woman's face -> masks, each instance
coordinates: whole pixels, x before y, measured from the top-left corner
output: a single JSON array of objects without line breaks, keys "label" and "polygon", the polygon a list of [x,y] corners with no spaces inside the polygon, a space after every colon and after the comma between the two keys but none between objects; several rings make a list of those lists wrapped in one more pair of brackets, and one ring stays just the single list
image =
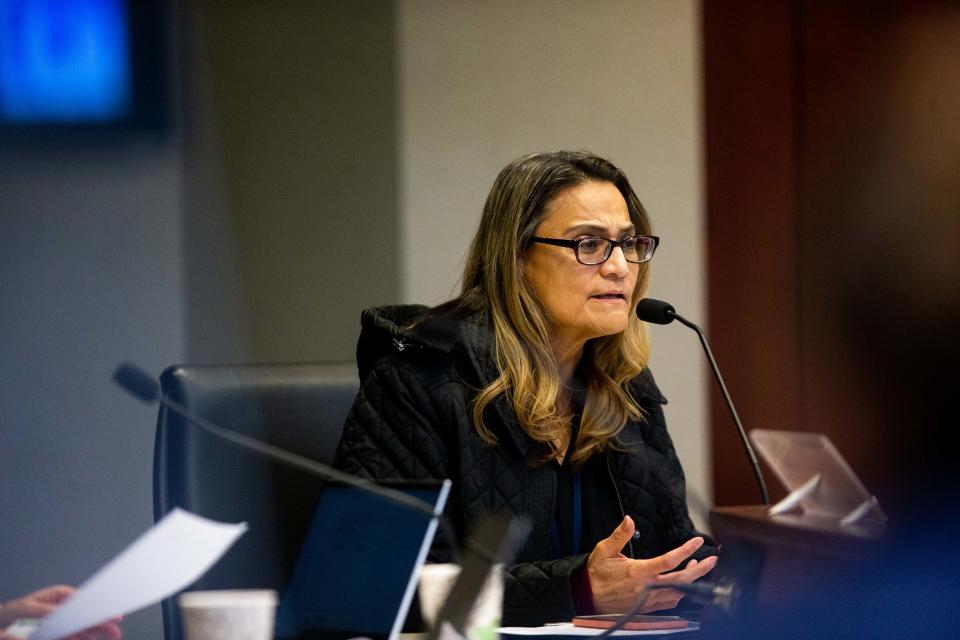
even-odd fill
[{"label": "woman's face", "polygon": [[[581,348],[588,339],[624,332],[627,326],[632,307],[632,294],[637,281],[640,265],[626,261],[620,247],[615,247],[607,261],[598,265],[584,265],[578,262],[572,248],[532,243],[524,255],[524,273],[547,312],[551,323],[554,348],[562,351]],[[588,236],[596,236],[616,240],[636,233],[625,200],[614,184],[603,181],[590,181],[561,190],[545,207],[543,217],[535,231],[535,236],[572,240]]]}]

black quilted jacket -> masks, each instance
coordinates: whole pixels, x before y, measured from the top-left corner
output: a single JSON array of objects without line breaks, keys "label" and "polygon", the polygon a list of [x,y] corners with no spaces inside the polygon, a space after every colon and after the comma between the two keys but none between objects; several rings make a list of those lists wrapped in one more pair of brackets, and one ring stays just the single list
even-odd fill
[{"label": "black quilted jacket", "polygon": [[[365,310],[362,316],[362,331],[357,351],[361,388],[347,420],[334,465],[361,476],[380,479],[453,479],[454,485],[446,513],[459,537],[469,534],[483,513],[505,511],[526,516],[534,524],[530,535],[506,577],[503,618],[504,625],[537,625],[549,621],[569,620],[574,614],[569,575],[584,566],[588,554],[550,560],[550,523],[556,500],[556,473],[547,466],[528,463],[540,454],[539,446],[524,433],[503,396],[489,408],[484,420],[499,439],[494,447],[479,440],[468,413],[474,395],[498,374],[492,358],[492,333],[478,316],[464,320],[426,319],[409,332],[401,328],[428,311],[423,306],[399,306]],[[696,535],[686,508],[684,475],[664,423],[663,398],[647,370],[634,381],[634,391],[648,417],[645,423],[628,423],[620,438],[624,451],[606,451],[610,493],[637,525],[636,538],[624,552],[639,558],[658,556]],[[449,561],[452,542],[439,534],[429,559],[441,562]],[[716,554],[716,548],[708,541],[695,557]],[[618,517],[601,528],[610,532],[620,523]],[[583,549],[592,549],[597,541],[585,541]]]}]

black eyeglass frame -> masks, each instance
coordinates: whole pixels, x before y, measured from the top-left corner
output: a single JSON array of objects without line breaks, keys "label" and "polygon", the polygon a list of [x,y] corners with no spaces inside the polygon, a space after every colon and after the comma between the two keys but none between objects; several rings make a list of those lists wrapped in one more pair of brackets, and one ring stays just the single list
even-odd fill
[{"label": "black eyeglass frame", "polygon": [[[576,258],[579,263],[588,266],[596,266],[604,263],[611,257],[614,247],[621,247],[624,242],[631,239],[635,241],[641,239],[652,240],[653,247],[649,252],[648,258],[635,261],[628,258],[625,251],[623,256],[627,261],[636,264],[642,264],[651,260],[659,246],[660,240],[659,236],[647,235],[635,235],[631,236],[625,236],[619,240],[614,240],[598,236],[591,236],[571,240],[565,239],[539,237],[535,236],[530,238],[530,242],[535,242],[549,245],[565,247],[573,249]],[[607,248],[602,259],[598,262],[585,262],[581,259],[579,251],[580,244],[589,240],[604,240]]]}]

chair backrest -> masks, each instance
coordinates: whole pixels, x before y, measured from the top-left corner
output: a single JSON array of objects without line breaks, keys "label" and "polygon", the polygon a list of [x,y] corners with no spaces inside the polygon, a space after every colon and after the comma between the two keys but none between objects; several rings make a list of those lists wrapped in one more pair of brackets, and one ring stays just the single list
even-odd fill
[{"label": "chair backrest", "polygon": [[[175,412],[161,407],[158,418],[154,459],[154,515],[157,520],[175,506],[221,522],[248,522],[248,531],[208,573],[188,588],[192,589],[257,588],[282,589],[290,576],[322,485],[322,479],[276,462],[196,428]],[[169,367],[160,377],[162,393],[213,423],[327,464],[332,462],[346,416],[359,388],[355,364],[349,363],[182,366]],[[182,630],[174,596],[162,604],[166,640],[181,640]]]}]

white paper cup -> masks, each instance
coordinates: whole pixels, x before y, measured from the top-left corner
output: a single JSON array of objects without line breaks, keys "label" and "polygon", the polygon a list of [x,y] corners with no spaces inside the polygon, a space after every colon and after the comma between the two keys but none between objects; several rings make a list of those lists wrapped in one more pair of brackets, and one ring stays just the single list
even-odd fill
[{"label": "white paper cup", "polygon": [[180,595],[178,599],[185,633],[186,640],[273,640],[275,614],[277,603],[277,593],[272,590],[222,590],[186,592]]},{"label": "white paper cup", "polygon": [[[495,640],[497,636],[496,630],[500,625],[502,614],[503,584],[503,565],[495,565],[473,607],[466,626],[466,636],[468,640]],[[419,578],[419,596],[422,618],[431,627],[435,626],[438,614],[460,572],[460,566],[455,564],[426,564],[421,567]]]}]

